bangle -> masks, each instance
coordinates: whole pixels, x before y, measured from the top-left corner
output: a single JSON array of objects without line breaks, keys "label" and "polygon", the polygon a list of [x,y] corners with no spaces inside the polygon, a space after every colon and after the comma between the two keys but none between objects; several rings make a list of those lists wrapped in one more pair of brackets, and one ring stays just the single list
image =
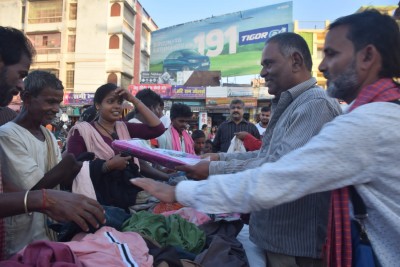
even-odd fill
[{"label": "bangle", "polygon": [[42,188],[42,210],[45,210],[46,208],[46,199],[47,201],[46,194],[46,189]]},{"label": "bangle", "polygon": [[30,190],[28,190],[25,192],[24,201],[24,209],[25,213],[29,213],[27,206],[27,197]]}]

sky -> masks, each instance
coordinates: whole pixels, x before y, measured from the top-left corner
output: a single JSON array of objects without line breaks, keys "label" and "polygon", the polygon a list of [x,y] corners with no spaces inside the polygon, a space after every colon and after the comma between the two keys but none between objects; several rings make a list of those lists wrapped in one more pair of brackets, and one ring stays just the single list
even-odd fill
[{"label": "sky", "polygon": [[[287,2],[284,0],[195,0],[139,0],[143,7],[152,18],[159,28],[163,28],[179,24],[225,14],[269,5],[278,3]],[[397,5],[399,0],[293,0],[293,19],[301,21],[321,21],[328,20],[332,21],[338,17],[354,13],[360,6],[367,5]]]}]

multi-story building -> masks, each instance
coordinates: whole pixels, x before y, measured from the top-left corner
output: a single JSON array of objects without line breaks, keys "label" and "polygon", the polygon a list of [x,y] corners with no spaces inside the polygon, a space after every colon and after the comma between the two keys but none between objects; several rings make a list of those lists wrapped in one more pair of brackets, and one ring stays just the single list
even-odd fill
[{"label": "multi-story building", "polygon": [[323,50],[327,28],[329,24],[329,21],[294,21],[294,31],[303,37],[306,41],[309,47],[311,54],[313,63],[312,72],[312,76],[316,77],[318,85],[325,88],[326,86],[326,80],[321,72],[319,72],[318,67],[324,57]]},{"label": "multi-story building", "polygon": [[[327,20],[325,21],[294,21],[294,31],[302,36],[306,40],[311,52],[313,63],[312,74],[317,80],[318,85],[326,88],[326,80],[321,72],[319,72],[318,67],[324,57],[323,48],[328,26],[331,23]],[[366,10],[372,8],[376,9],[383,14],[386,14],[392,16],[395,10],[399,6],[392,5],[387,6],[361,6],[356,12],[361,12]]]},{"label": "multi-story building", "polygon": [[83,93],[94,92],[101,84],[112,82],[126,88],[132,83],[139,83],[139,76],[141,71],[148,70],[150,53],[150,32],[156,30],[158,27],[137,0],[1,0],[0,5],[0,26],[11,26],[22,30],[30,39],[36,49],[37,53],[31,69],[44,69],[56,74],[63,82],[66,92]]}]

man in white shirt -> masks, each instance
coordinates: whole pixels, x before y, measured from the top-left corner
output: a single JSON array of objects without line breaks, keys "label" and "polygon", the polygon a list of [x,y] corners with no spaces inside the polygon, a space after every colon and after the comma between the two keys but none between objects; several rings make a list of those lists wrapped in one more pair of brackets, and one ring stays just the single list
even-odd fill
[{"label": "man in white shirt", "polygon": [[259,132],[260,136],[264,136],[263,135],[267,126],[268,125],[271,113],[270,108],[266,106],[261,109],[260,117],[260,121],[256,124],[256,126]]}]

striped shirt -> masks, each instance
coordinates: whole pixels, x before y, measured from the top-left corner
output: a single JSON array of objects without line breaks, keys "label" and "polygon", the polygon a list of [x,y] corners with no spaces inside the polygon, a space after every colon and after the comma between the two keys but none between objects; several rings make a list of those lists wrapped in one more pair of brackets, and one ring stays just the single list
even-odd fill
[{"label": "striped shirt", "polygon": [[[274,162],[283,156],[307,143],[311,138],[319,132],[323,125],[341,113],[341,109],[337,101],[329,97],[324,90],[316,86],[316,78],[312,78],[280,94],[280,98],[272,101],[272,111],[271,118],[263,137],[263,144],[260,150],[252,152],[231,154],[219,153],[221,161],[210,162],[210,174],[225,173],[235,173],[247,169],[255,168],[269,162]],[[325,240],[328,210],[330,197],[330,193],[320,193],[307,196],[293,202],[281,205],[271,209],[252,212],[250,220],[250,239],[260,247],[271,252],[294,256],[320,258],[322,253],[322,247]]]},{"label": "striped shirt", "polygon": [[227,152],[235,133],[243,131],[247,132],[251,134],[255,137],[259,139],[260,137],[259,131],[255,125],[243,119],[240,123],[236,124],[234,121],[230,120],[223,122],[218,128],[213,144],[214,150],[220,152]]}]

